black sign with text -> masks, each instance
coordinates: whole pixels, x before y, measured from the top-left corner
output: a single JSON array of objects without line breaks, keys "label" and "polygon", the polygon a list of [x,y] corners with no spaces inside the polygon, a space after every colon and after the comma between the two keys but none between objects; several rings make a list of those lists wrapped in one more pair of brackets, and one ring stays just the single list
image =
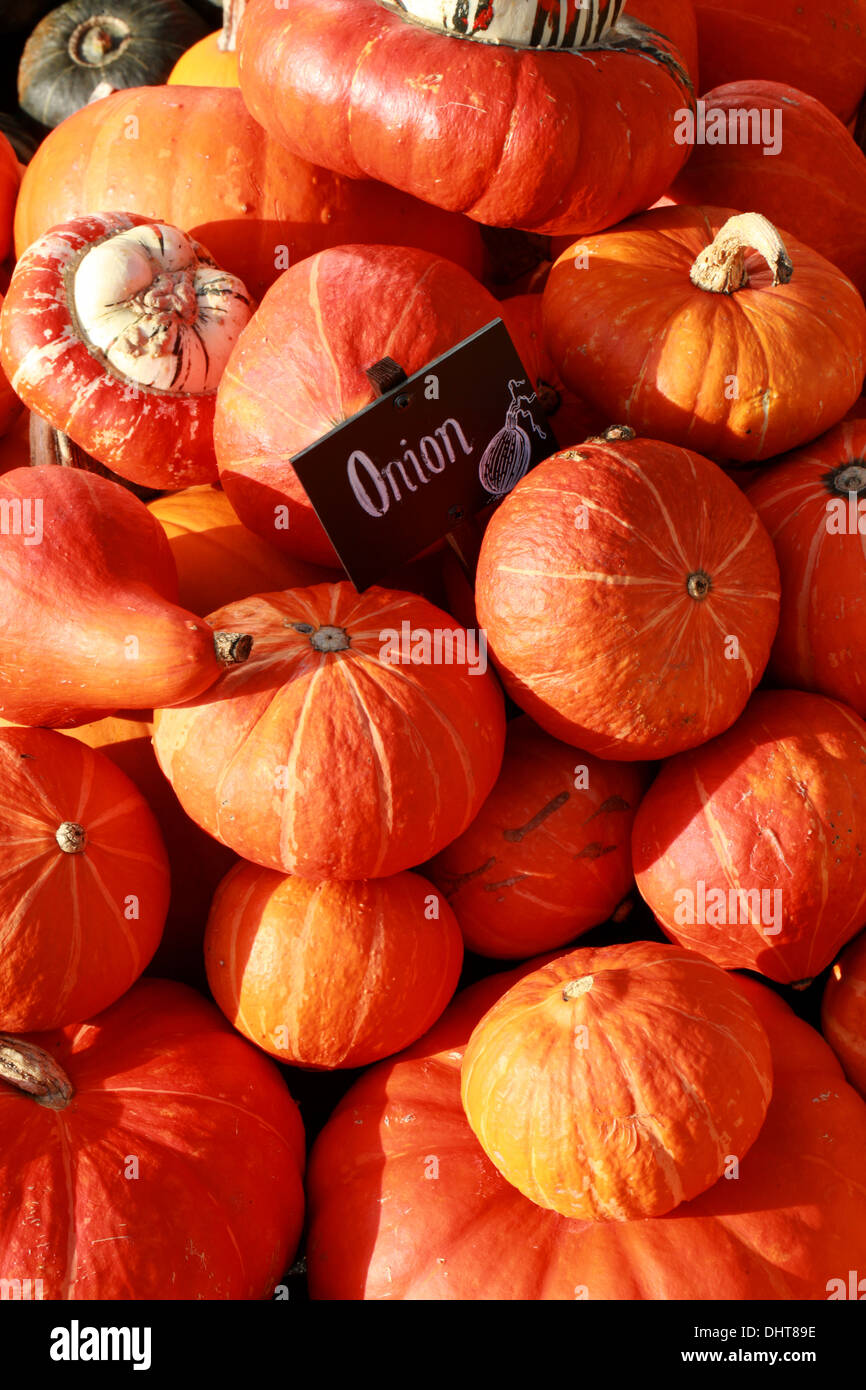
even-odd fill
[{"label": "black sign with text", "polygon": [[398,385],[293,458],[292,464],[348,576],[361,591],[509,492],[529,470],[558,449],[554,434],[502,320],[497,319]]}]

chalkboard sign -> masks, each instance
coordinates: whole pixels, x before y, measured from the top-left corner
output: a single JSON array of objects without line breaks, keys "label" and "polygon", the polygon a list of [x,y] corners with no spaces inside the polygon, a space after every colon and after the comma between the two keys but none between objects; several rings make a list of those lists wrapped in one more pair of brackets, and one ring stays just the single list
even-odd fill
[{"label": "chalkboard sign", "polygon": [[[558,449],[554,434],[502,320],[497,319],[410,377],[400,380],[399,366],[392,378],[400,382],[291,460],[295,470],[348,575],[360,592],[510,491],[529,470]],[[371,380],[378,380],[375,367],[371,362]]]}]

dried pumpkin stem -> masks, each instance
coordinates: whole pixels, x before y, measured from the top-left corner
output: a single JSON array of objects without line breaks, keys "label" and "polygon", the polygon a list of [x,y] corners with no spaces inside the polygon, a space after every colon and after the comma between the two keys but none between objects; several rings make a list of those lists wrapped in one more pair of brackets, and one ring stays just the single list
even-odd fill
[{"label": "dried pumpkin stem", "polygon": [[231,666],[241,664],[247,660],[250,655],[253,644],[253,639],[251,635],[217,630],[214,634],[214,648],[217,659],[222,665]]},{"label": "dried pumpkin stem", "polygon": [[54,1058],[45,1050],[25,1040],[0,1033],[0,1080],[5,1081],[35,1099],[37,1103],[52,1109],[64,1109],[74,1096],[74,1089],[69,1078]]},{"label": "dried pumpkin stem", "polygon": [[570,982],[563,988],[562,995],[563,1000],[568,1001],[578,998],[589,992],[593,985],[594,979],[591,974]]},{"label": "dried pumpkin stem", "polygon": [[68,854],[77,854],[83,852],[86,847],[87,839],[85,828],[74,822],[63,822],[56,831],[55,838],[61,850]]},{"label": "dried pumpkin stem", "polygon": [[761,214],[747,213],[733,216],[722,226],[710,246],[700,253],[692,265],[690,274],[691,282],[699,288],[709,292],[730,294],[749,286],[749,277],[745,263],[746,253],[750,248],[758,252],[765,260],[773,273],[773,285],[786,284],[791,280],[794,268],[782,239],[775,227]]},{"label": "dried pumpkin stem", "polygon": [[224,0],[222,29],[216,44],[221,52],[232,52],[236,50],[239,27],[246,8],[247,0]]}]

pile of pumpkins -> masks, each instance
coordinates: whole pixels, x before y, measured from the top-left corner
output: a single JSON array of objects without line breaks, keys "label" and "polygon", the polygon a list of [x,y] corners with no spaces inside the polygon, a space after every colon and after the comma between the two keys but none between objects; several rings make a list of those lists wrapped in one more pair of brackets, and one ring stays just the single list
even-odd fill
[{"label": "pile of pumpkins", "polygon": [[[0,157],[0,1276],[52,1299],[265,1299],[283,1296],[296,1258],[313,1299],[554,1300],[866,1298],[866,157],[858,144],[866,80],[866,0],[798,6],[785,0],[227,0],[219,36],[210,0],[13,0],[1,23],[20,37],[19,108],[3,117]],[[291,459],[376,399],[368,369],[388,356],[410,375],[502,316],[559,446],[477,522],[478,566],[442,542],[360,594],[347,579]],[[465,639],[470,630],[489,662],[394,658],[388,632]]]}]

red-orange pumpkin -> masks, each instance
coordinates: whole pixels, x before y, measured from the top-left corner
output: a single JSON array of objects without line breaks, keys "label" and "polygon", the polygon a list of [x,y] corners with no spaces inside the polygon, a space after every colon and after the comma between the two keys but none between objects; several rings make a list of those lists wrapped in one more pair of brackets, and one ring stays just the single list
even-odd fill
[{"label": "red-orange pumpkin", "polygon": [[247,111],[239,91],[231,88],[165,86],[120,91],[73,114],[45,139],[25,172],[16,208],[15,242],[18,255],[49,227],[77,216],[119,208],[177,225],[201,241],[218,263],[242,279],[257,300],[284,268],[327,247],[350,241],[419,245],[481,272],[483,260],[479,230],[469,220],[444,213],[375,183],[342,178],[294,157],[270,139]]},{"label": "red-orange pumpkin", "polygon": [[[752,79],[730,83],[705,93],[706,143],[696,143],[683,170],[667,193],[676,204],[712,204],[754,210],[824,255],[853,282],[862,296],[866,291],[866,158],[842,123],[816,98],[785,84]],[[723,131],[723,143],[708,143]]]},{"label": "red-orange pumpkin", "polygon": [[791,84],[818,98],[846,124],[854,115],[866,88],[866,5],[860,0],[721,0],[695,0],[703,91],[739,79],[768,79]]},{"label": "red-orange pumpkin", "polygon": [[616,444],[588,444],[556,454],[523,479],[495,513],[482,542],[477,575],[478,616],[509,694],[550,734],[600,757],[626,760],[665,757],[705,741],[734,722],[762,675],[778,620],[778,571],[770,540],[743,493],[708,459],[666,444],[637,439]]},{"label": "red-orange pumpkin", "polygon": [[[290,458],[376,399],[377,393],[365,372],[382,358],[390,357],[410,375],[500,315],[500,304],[465,271],[449,261],[417,249],[353,245],[327,250],[289,269],[271,289],[231,355],[218,393],[214,432],[222,485],[245,526],[309,562],[333,566],[336,555],[292,466]],[[409,461],[409,482],[416,490],[429,476]],[[399,482],[391,484],[391,501],[399,500]]]},{"label": "red-orange pumpkin", "polygon": [[205,945],[208,980],[215,1000],[238,1031],[282,1062],[315,1070],[364,1066],[399,1051],[422,1035],[442,1013],[457,986],[463,954],[460,930],[447,903],[427,880],[413,873],[357,882],[309,881],[241,862],[217,889],[208,921]]},{"label": "red-orange pumpkin", "polygon": [[718,460],[763,460],[807,441],[839,422],[860,393],[866,369],[866,307],[853,285],[822,255],[750,211],[740,215],[721,208],[668,207],[652,210],[611,231],[585,238],[557,259],[544,290],[544,323],[547,346],[565,384],[615,422],[629,424],[640,433],[698,450]]},{"label": "red-orange pumpkin", "polygon": [[255,1300],[271,1298],[296,1248],[303,1220],[304,1131],[299,1113],[274,1065],[234,1033],[216,1008],[184,985],[146,979],[96,1019],[61,1032],[0,1039],[0,1263],[5,1277],[42,1290],[30,1296],[54,1300]]},{"label": "red-orange pumpkin", "polygon": [[62,727],[90,721],[118,708],[140,709],[191,698],[214,682],[228,661],[241,659],[248,644],[236,642],[237,634],[215,634],[206,622],[176,605],[177,581],[169,544],[159,524],[136,497],[117,484],[81,470],[44,466],[13,469],[0,477],[0,504],[7,519],[0,555],[0,715],[15,722]]},{"label": "red-orange pumpkin", "polygon": [[485,1156],[468,1126],[459,1098],[461,1055],[479,1018],[529,965],[509,975],[493,977],[460,995],[438,1025],[408,1052],[367,1072],[346,1095],[318,1139],[312,1154],[307,1187],[310,1217],[307,1260],[314,1299],[421,1300],[824,1300],[852,1267],[862,1271],[866,1244],[866,1196],[862,1176],[866,1129],[866,1105],[843,1080],[840,1066],[817,1032],[793,1015],[785,1002],[750,978],[736,982],[767,1029],[773,1056],[773,1096],[761,1132],[733,1176],[666,1216],[628,1223],[582,1222],[540,1208],[509,1185]]},{"label": "red-orange pumpkin", "polygon": [[758,691],[735,726],[716,739],[666,764],[640,805],[633,830],[633,861],[638,887],[665,932],[682,945],[697,950],[725,968],[750,968],[785,984],[809,980],[827,966],[866,920],[866,725],[850,708],[821,696],[793,691]]},{"label": "red-orange pumpkin", "polygon": [[866,430],[866,419],[841,424],[807,447],[787,456],[751,482],[746,492],[773,540],[781,574],[780,622],[770,659],[769,672],[778,684],[817,692],[842,700],[866,718]]},{"label": "red-orange pumpkin", "polygon": [[[492,674],[473,661],[465,631],[447,614],[414,595],[372,587],[361,596],[346,582],[256,596],[218,611],[208,622],[245,621],[254,640],[251,660],[227,673],[205,698],[156,712],[155,748],[160,762],[187,813],[203,828],[251,862],[309,878],[355,879],[386,876],[421,863],[466,829],[494,784],[502,761],[505,731],[502,695]],[[400,646],[405,623],[419,641]]]},{"label": "red-orange pumpkin", "polygon": [[851,1084],[866,1098],[866,933],[861,933],[846,949],[831,970],[824,992],[822,1003],[822,1029],[827,1040],[840,1061]]},{"label": "red-orange pumpkin", "polygon": [[0,902],[3,948],[0,958],[0,1030],[42,1030],[74,1024],[114,1002],[137,979],[155,952],[164,925],[169,899],[169,865],[159,829],[150,809],[131,781],[103,756],[47,729],[0,727]]},{"label": "red-orange pumpkin", "polygon": [[[621,3],[506,5],[468,9],[464,2],[443,7],[453,16],[450,33],[416,24],[415,3],[381,5],[375,0],[295,0],[289,13],[265,0],[252,0],[239,35],[240,85],[251,114],[290,151],[352,177],[371,177],[486,224],[544,232],[580,232],[608,226],[656,200],[681,167],[686,152],[674,139],[675,113],[694,100],[684,59],[667,37],[621,14]],[[591,37],[598,42],[579,54],[541,50],[582,45]]]},{"label": "red-orange pumpkin", "polygon": [[148,509],[159,521],[168,539],[178,574],[179,603],[202,616],[250,594],[323,582],[339,577],[335,573],[306,563],[284,553],[242,525],[224,492],[207,485],[188,489],[159,498],[148,504]]},{"label": "red-orange pumpkin", "polygon": [[609,917],[634,885],[631,864],[631,827],[647,779],[643,765],[606,762],[553,739],[522,716],[508,724],[505,755],[499,779],[480,811],[465,832],[430,863],[426,871],[446,895],[455,912],[467,946],[478,954],[502,959],[523,958],[563,945]]},{"label": "red-orange pumpkin", "polygon": [[707,1190],[747,1153],[762,1127],[772,1091],[772,1061],[766,1031],[735,980],[698,955],[670,946],[638,942],[571,952],[519,980],[491,1007],[472,1032],[461,1067],[461,1099],[469,1123],[489,1159],[510,1183],[536,1204],[571,1218],[594,1221],[630,1221],[662,1215]]},{"label": "red-orange pumpkin", "polygon": [[15,151],[6,136],[0,131],[0,261],[5,261],[12,247],[13,237],[13,221],[16,201],[21,179],[21,171]]}]

